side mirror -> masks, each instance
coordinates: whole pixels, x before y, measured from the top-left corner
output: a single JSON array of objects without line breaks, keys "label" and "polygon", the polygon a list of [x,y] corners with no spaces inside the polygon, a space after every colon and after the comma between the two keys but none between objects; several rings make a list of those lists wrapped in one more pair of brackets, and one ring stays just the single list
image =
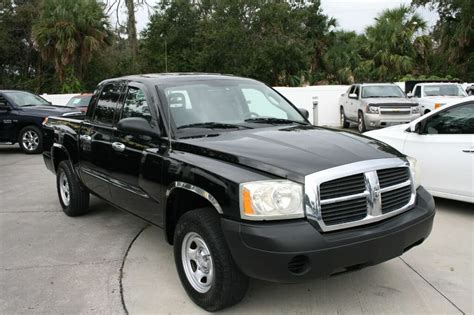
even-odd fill
[{"label": "side mirror", "polygon": [[412,98],[414,96],[412,92],[408,92],[410,93],[407,93],[407,97],[410,98]]},{"label": "side mirror", "polygon": [[353,93],[350,93],[349,96],[349,98],[353,99],[357,99],[357,94]]},{"label": "side mirror", "polygon": [[10,109],[10,108],[6,102],[0,102],[0,110],[3,111],[9,111]]},{"label": "side mirror", "polygon": [[416,123],[411,123],[409,127],[411,133],[413,133],[422,134],[424,127],[424,122],[422,121],[420,121]]},{"label": "side mirror", "polygon": [[309,117],[309,111],[305,110],[307,109],[302,108],[298,108],[298,110],[307,120]]},{"label": "side mirror", "polygon": [[139,117],[131,117],[129,118],[125,118],[120,120],[117,125],[117,129],[122,132],[136,134],[140,135],[155,136],[159,135],[159,131],[152,128],[150,124],[146,119]]}]

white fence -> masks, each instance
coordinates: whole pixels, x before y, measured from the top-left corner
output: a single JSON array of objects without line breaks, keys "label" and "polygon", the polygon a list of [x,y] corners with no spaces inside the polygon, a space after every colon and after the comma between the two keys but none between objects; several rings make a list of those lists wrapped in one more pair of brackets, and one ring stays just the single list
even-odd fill
[{"label": "white fence", "polygon": [[[319,86],[297,87],[274,87],[278,91],[288,99],[296,106],[308,110],[310,114],[309,119],[313,124],[323,126],[337,126],[339,123],[339,106],[338,102],[340,95],[346,91],[349,86],[341,85],[323,85]],[[79,94],[43,94],[42,97],[56,105],[64,105],[68,102],[70,98]],[[318,101],[316,116],[313,110],[313,100],[318,99]],[[313,117],[317,117],[317,121],[314,121]]]}]

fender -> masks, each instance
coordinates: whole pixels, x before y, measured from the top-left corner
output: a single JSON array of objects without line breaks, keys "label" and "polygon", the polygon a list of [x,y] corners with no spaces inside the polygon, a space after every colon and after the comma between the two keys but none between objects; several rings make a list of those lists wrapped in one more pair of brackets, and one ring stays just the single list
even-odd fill
[{"label": "fender", "polygon": [[192,192],[204,198],[209,201],[219,214],[223,214],[222,208],[216,199],[210,193],[203,189],[194,185],[184,182],[178,181],[174,181],[176,182],[171,183],[170,187],[167,189],[166,194],[166,198],[168,198],[172,192],[174,190],[179,188],[180,189],[184,189]]}]

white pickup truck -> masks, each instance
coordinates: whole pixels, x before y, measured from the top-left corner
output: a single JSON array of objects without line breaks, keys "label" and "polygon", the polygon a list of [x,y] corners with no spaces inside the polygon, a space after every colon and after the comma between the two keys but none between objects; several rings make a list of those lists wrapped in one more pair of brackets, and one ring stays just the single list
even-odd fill
[{"label": "white pickup truck", "polygon": [[456,102],[459,98],[466,97],[467,94],[459,83],[418,83],[413,87],[413,91],[407,95],[419,104],[421,113],[424,114],[439,108],[442,106]]},{"label": "white pickup truck", "polygon": [[407,97],[397,85],[390,83],[366,83],[362,84],[354,84],[339,98],[340,114],[340,123],[343,128],[348,128],[351,123],[357,123],[358,129],[360,133],[373,129],[382,128],[394,125],[407,123],[419,117],[420,117],[419,107],[417,103]]}]

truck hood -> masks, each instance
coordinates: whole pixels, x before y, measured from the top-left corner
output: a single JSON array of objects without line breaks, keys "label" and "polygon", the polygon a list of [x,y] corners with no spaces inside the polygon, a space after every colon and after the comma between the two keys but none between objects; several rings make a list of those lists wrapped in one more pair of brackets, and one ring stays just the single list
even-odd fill
[{"label": "truck hood", "polygon": [[32,106],[22,107],[21,109],[24,113],[41,116],[61,116],[66,113],[72,113],[76,112],[80,114],[81,110],[76,108],[63,106],[47,105],[39,105],[37,106]]},{"label": "truck hood", "polygon": [[297,181],[303,181],[305,175],[326,169],[342,165],[365,160],[399,157],[400,153],[389,146],[373,139],[347,132],[311,126],[281,127],[262,128],[227,132],[191,139],[180,140],[176,144],[175,149],[241,165],[280,177],[288,178]]},{"label": "truck hood", "polygon": [[413,105],[417,104],[413,101],[407,98],[398,98],[392,97],[394,98],[365,98],[362,100],[368,104],[379,105],[386,105],[390,104],[399,105]]}]

